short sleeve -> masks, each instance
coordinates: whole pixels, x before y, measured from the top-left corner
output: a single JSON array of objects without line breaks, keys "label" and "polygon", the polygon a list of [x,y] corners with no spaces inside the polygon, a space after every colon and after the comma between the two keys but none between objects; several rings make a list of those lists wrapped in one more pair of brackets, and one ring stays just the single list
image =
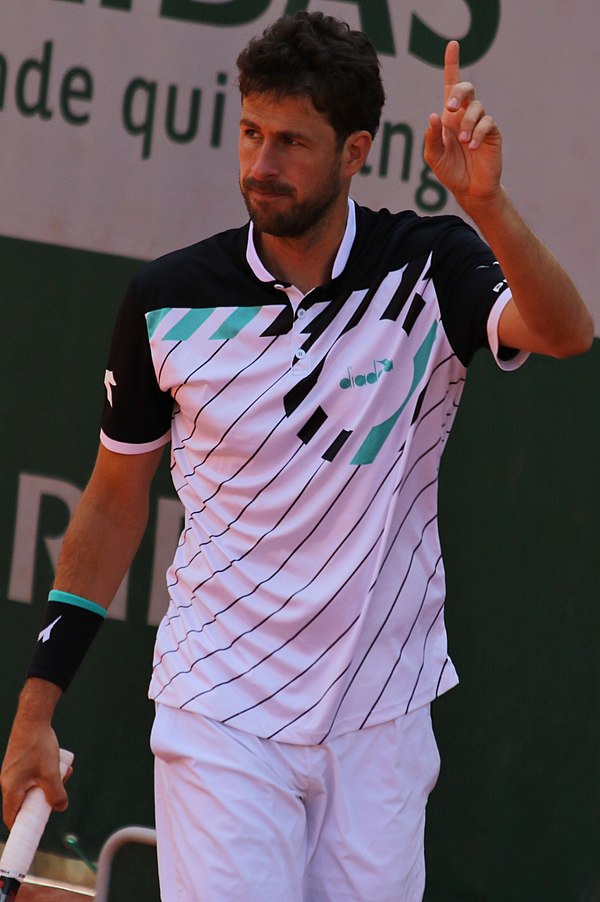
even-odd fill
[{"label": "short sleeve", "polygon": [[169,392],[164,392],[159,386],[151,355],[145,312],[132,282],[127,291],[116,320],[105,378],[106,395],[102,420],[101,443],[110,450],[126,454],[142,453],[156,449],[169,441],[173,401]]},{"label": "short sleeve", "polygon": [[442,322],[449,340],[457,356],[465,366],[469,364],[476,351],[481,348],[490,348],[499,366],[505,369],[513,369],[520,365],[527,356],[519,351],[498,347],[497,326],[500,314],[512,296],[506,279],[492,251],[470,226],[457,219],[443,232],[435,248],[432,261],[432,274],[440,307]]},{"label": "short sleeve", "polygon": [[508,288],[499,298],[493,307],[488,318],[487,327],[488,344],[494,358],[499,368],[506,371],[510,371],[518,369],[525,361],[530,356],[529,352],[521,350],[504,347],[499,344],[498,328],[501,315],[506,306],[512,297]]}]

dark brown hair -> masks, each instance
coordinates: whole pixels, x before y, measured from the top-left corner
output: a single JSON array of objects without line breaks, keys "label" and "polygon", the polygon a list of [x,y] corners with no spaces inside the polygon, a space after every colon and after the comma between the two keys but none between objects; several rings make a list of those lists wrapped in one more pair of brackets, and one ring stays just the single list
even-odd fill
[{"label": "dark brown hair", "polygon": [[348,24],[319,12],[300,12],[292,16],[285,16],[277,20],[260,35],[252,39],[236,60],[240,75],[238,82],[242,96],[254,93],[271,93],[278,97],[303,95],[309,97],[317,110],[325,115],[337,134],[338,140],[343,140],[355,131],[368,130],[372,136],[376,134],[385,97],[377,54],[372,43],[363,32],[351,30]]}]

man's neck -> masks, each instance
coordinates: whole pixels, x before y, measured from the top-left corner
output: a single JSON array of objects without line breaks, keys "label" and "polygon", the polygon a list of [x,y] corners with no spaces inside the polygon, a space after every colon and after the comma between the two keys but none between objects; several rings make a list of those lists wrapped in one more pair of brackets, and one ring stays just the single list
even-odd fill
[{"label": "man's neck", "polygon": [[348,208],[346,200],[343,206],[339,205],[327,215],[307,233],[296,238],[279,238],[272,235],[254,232],[255,246],[263,264],[275,278],[292,283],[304,294],[316,287],[330,281],[336,257],[345,232]]}]

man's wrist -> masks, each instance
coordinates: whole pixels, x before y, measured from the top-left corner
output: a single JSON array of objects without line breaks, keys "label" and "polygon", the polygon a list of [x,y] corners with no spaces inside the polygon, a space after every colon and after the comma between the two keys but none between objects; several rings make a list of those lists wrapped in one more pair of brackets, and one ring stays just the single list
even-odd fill
[{"label": "man's wrist", "polygon": [[50,593],[44,622],[27,671],[27,676],[49,681],[66,691],[107,615],[107,610],[94,602],[69,592],[53,589]]},{"label": "man's wrist", "polygon": [[56,705],[62,694],[62,689],[54,683],[38,677],[28,677],[19,696],[18,714],[19,720],[25,720],[29,723],[50,723],[52,719]]},{"label": "man's wrist", "polygon": [[455,199],[462,209],[478,226],[501,219],[511,210],[512,206],[505,188],[500,184],[497,189],[487,195],[479,197],[468,195],[455,195]]}]

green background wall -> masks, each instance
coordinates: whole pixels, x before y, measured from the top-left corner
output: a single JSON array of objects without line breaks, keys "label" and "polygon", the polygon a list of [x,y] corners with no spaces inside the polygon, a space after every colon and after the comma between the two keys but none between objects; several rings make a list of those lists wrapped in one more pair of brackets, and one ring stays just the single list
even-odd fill
[{"label": "green background wall", "polygon": [[[564,362],[533,358],[517,374],[501,374],[484,353],[472,365],[461,411],[442,466],[441,519],[449,587],[447,615],[451,651],[462,679],[461,685],[435,704],[434,715],[443,764],[440,780],[429,805],[427,902],[596,902],[600,899],[600,693],[598,555],[600,491],[598,400],[600,344],[597,340],[590,354]],[[102,378],[114,313],[136,261],[0,237],[3,324],[0,540],[0,624],[4,662],[0,679],[0,745],[4,747],[23,674],[44,608],[52,567],[41,536],[61,535],[68,519],[65,505],[50,497],[42,504],[35,564],[35,600],[31,605],[8,598],[19,473],[37,474],[84,485],[94,460],[103,393]],[[77,755],[68,812],[53,817],[43,843],[47,850],[64,852],[63,837],[72,831],[92,858],[109,832],[128,823],[152,824],[152,764],[147,742],[153,710],[146,697],[154,629],[146,624],[153,541],[153,509],[148,534],[132,570],[126,621],[107,621],[74,684],[61,703],[55,723],[61,741]],[[154,497],[172,495],[166,465],[157,476]]]}]

